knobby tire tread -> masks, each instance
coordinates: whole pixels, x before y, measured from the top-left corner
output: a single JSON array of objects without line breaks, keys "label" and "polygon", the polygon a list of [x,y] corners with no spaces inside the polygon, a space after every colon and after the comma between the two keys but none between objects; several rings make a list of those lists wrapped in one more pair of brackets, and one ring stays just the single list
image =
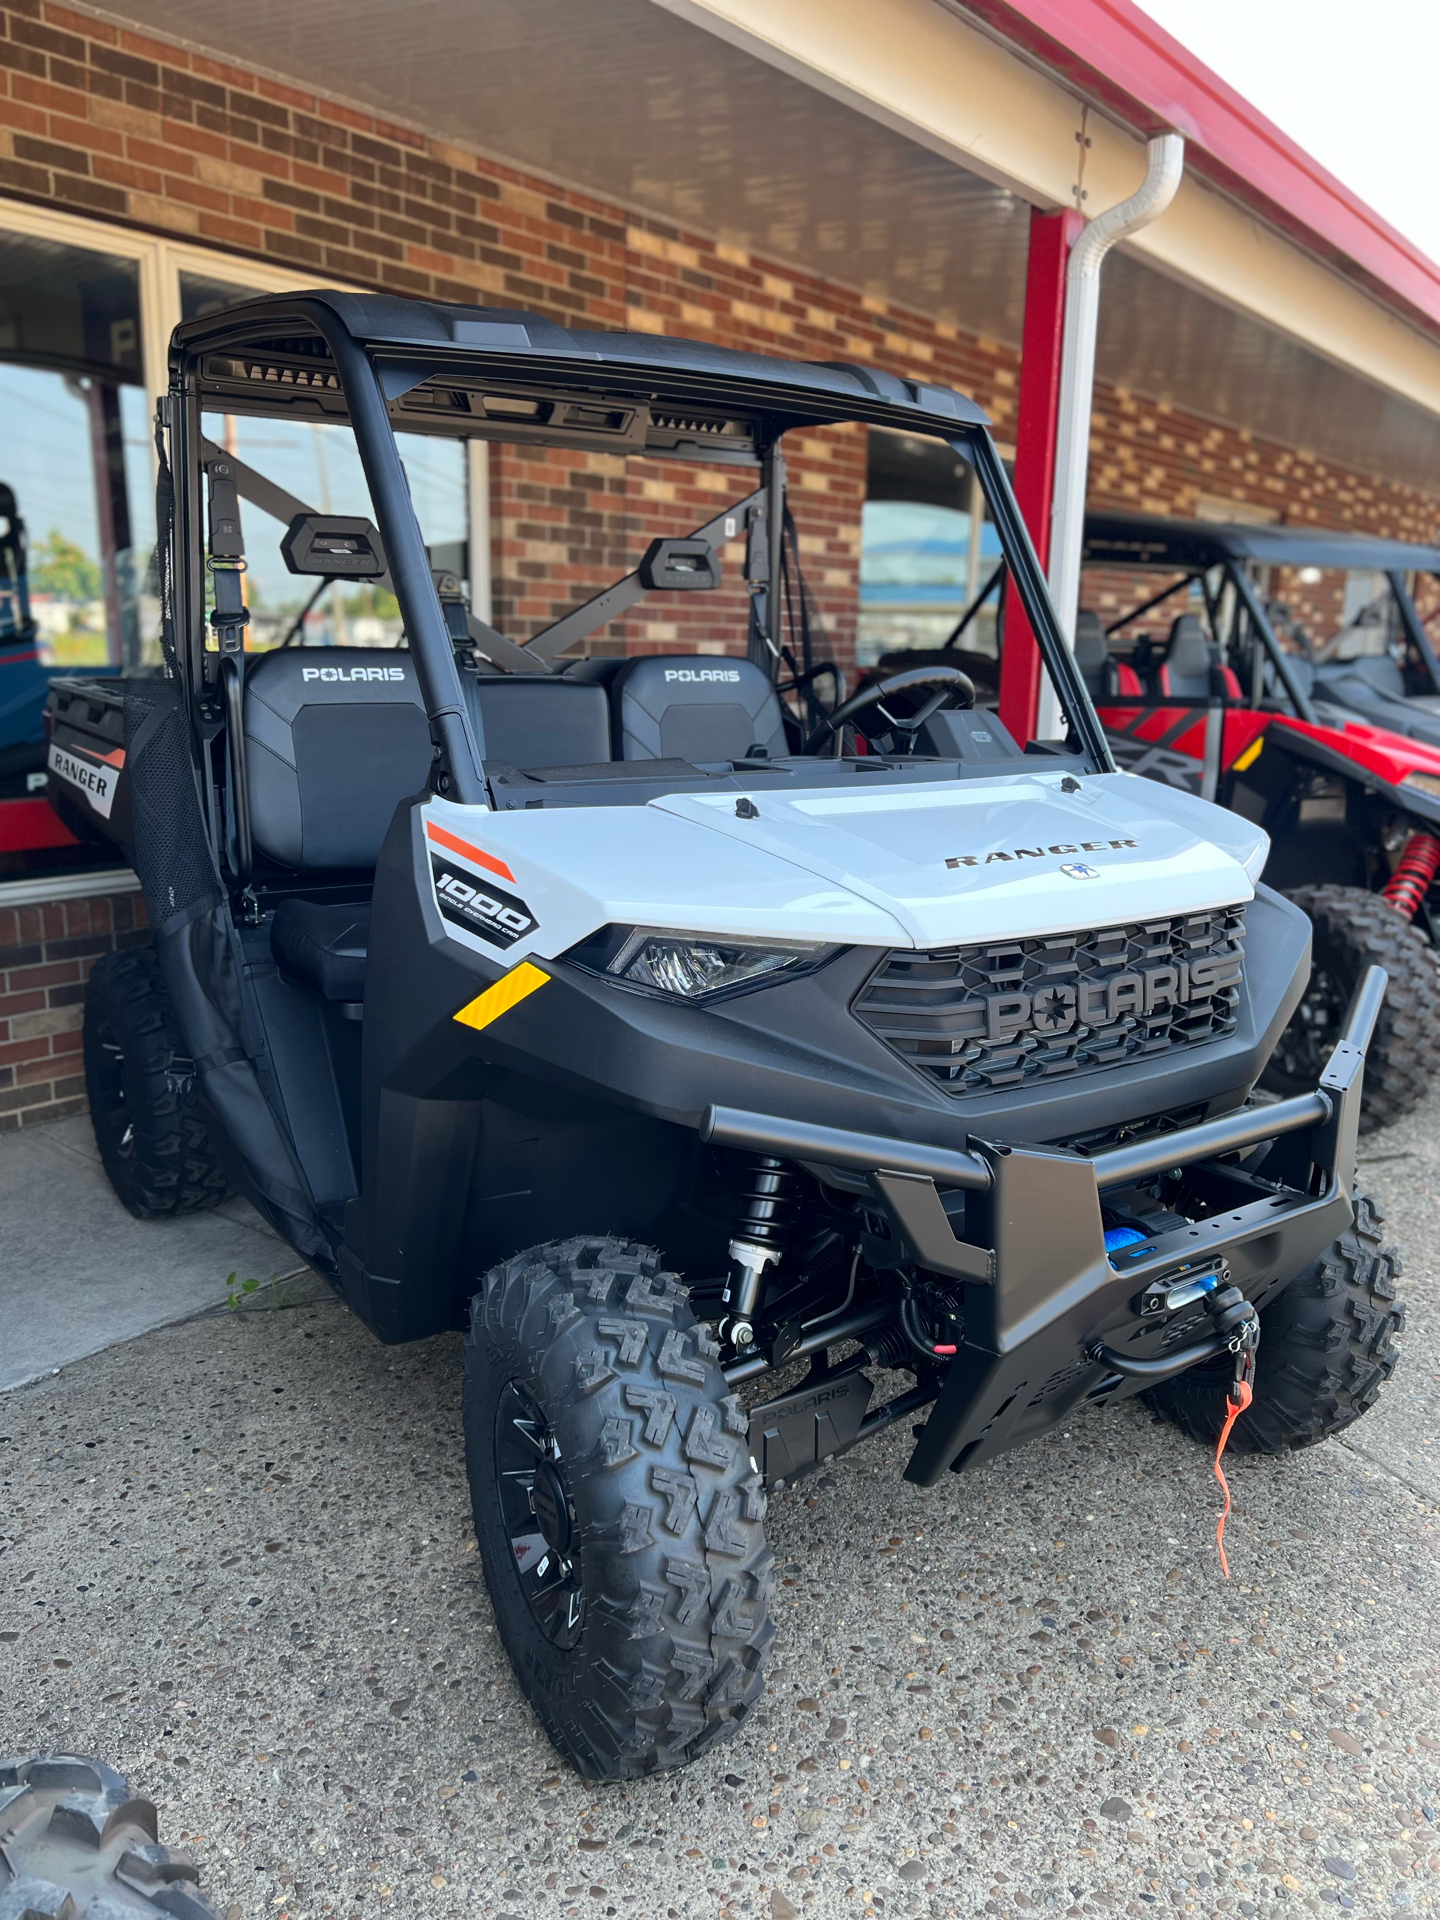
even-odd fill
[{"label": "knobby tire tread", "polygon": [[[555,1747],[587,1778],[633,1778],[688,1763],[735,1732],[762,1693],[762,1660],[774,1631],[769,1615],[774,1563],[764,1539],[765,1490],[749,1453],[747,1416],[719,1370],[717,1346],[691,1313],[683,1286],[652,1250],[626,1239],[584,1237],[531,1249],[492,1269],[474,1300],[463,1362],[466,1445],[477,1537],[501,1635],[518,1677]],[[568,1463],[586,1605],[581,1637],[569,1653],[548,1642],[529,1612],[492,1488],[494,1412],[508,1380],[517,1379],[542,1411]]]},{"label": "knobby tire tread", "polygon": [[[141,949],[105,956],[96,963],[86,988],[83,1041],[85,1070],[95,1136],[107,1176],[126,1209],[139,1218],[165,1217],[213,1208],[230,1193],[230,1184],[215,1156],[194,1092],[194,1074],[153,951]],[[107,1039],[120,1047],[124,1062],[125,1116],[134,1130],[130,1150],[123,1150],[106,1103],[103,1051]]]},{"label": "knobby tire tread", "polygon": [[[1398,1250],[1384,1239],[1382,1216],[1367,1195],[1356,1193],[1354,1224],[1263,1309],[1252,1404],[1236,1421],[1228,1446],[1238,1452],[1276,1455],[1314,1445],[1350,1426],[1373,1406],[1398,1361],[1393,1338],[1404,1329],[1405,1308],[1397,1299],[1395,1283],[1402,1271]],[[1232,1371],[1228,1359],[1221,1365],[1197,1366],[1151,1389],[1145,1397],[1154,1411],[1197,1441],[1212,1447],[1219,1438]]]},{"label": "knobby tire tread", "polygon": [[114,1920],[129,1914],[174,1920],[216,1920],[214,1906],[200,1893],[195,1865],[158,1843],[156,1807],[132,1794],[124,1777],[101,1763],[75,1755],[51,1753],[0,1761],[0,1920],[68,1920],[94,1911]]},{"label": "knobby tire tread", "polygon": [[[1312,919],[1317,963],[1323,959],[1353,983],[1367,964],[1382,964],[1389,977],[1385,998],[1367,1054],[1361,1108],[1361,1132],[1390,1125],[1414,1109],[1440,1075],[1440,978],[1434,951],[1422,934],[1378,894],[1350,886],[1318,885],[1297,888],[1287,896]],[[1284,1093],[1306,1091],[1268,1076],[1262,1082]]]}]

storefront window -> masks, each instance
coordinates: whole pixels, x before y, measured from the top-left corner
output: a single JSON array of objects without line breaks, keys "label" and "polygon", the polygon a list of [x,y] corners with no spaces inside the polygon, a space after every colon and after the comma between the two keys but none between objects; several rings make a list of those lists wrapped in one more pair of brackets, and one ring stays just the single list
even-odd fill
[{"label": "storefront window", "polygon": [[29,536],[30,602],[43,659],[57,666],[139,666],[145,641],[144,581],[154,541],[148,446],[148,404],[141,380],[139,272],[134,260],[0,230],[0,483],[9,488]]},{"label": "storefront window", "polygon": [[[996,568],[1001,554],[997,532],[984,518],[983,499],[969,464],[942,443],[930,438],[877,431],[870,433],[866,500],[863,508],[857,662],[871,666],[885,656],[942,647]],[[995,656],[997,644],[994,601],[975,614],[963,638],[965,650]]]},{"label": "storefront window", "polygon": [[[279,547],[286,529],[248,502],[242,506],[247,558],[244,592],[251,615],[246,648],[263,649],[281,644],[394,646],[402,631],[398,604],[387,590],[363,583],[318,585],[314,579],[289,573]],[[320,513],[374,518],[354,435],[348,427],[318,423],[209,414],[202,420],[205,436],[309,508]],[[403,434],[397,436],[416,512],[434,566],[465,576],[467,508],[464,448],[460,442]]]},{"label": "storefront window", "polygon": [[183,321],[208,317],[260,296],[258,289],[182,268],[179,273],[180,316]]}]

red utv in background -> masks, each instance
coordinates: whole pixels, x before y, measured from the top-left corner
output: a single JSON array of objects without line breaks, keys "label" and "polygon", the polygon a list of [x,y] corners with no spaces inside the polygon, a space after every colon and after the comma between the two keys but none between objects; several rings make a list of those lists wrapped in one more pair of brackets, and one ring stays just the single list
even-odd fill
[{"label": "red utv in background", "polygon": [[103,867],[117,863],[113,848],[90,835],[78,841],[47,803],[48,772],[44,706],[53,681],[74,681],[93,669],[54,667],[47,659],[30,603],[25,525],[12,487],[0,480],[0,881],[79,866]]},{"label": "red utv in background", "polygon": [[1280,527],[1191,523],[1107,514],[1088,518],[1075,653],[1121,768],[1217,800],[1264,827],[1273,842],[1263,878],[1303,907],[1314,924],[1315,962],[1309,987],[1265,1074],[1264,1085],[1284,1095],[1311,1083],[1334,1043],[1353,984],[1371,961],[1385,965],[1391,984],[1369,1058],[1364,1109],[1369,1125],[1391,1122],[1419,1101],[1440,1062],[1440,983],[1435,956],[1440,862],[1440,671],[1411,585],[1432,599],[1440,553],[1394,543]]}]

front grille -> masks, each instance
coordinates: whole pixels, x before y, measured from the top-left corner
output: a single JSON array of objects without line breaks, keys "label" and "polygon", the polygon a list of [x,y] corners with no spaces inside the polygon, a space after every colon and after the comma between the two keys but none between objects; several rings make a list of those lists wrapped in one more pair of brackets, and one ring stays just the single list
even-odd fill
[{"label": "front grille", "polygon": [[1095,1073],[1181,1046],[1192,1047],[1234,1032],[1243,976],[1244,907],[1236,906],[1103,929],[997,941],[925,952],[893,951],[852,1004],[858,1019],[899,1054],[956,1098]]}]

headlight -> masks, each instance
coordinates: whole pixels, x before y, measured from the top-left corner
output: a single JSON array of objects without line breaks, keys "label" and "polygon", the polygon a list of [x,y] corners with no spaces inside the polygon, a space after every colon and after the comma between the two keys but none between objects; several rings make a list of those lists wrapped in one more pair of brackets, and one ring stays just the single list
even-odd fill
[{"label": "headlight", "polygon": [[609,926],[569,951],[566,957],[581,965],[636,986],[692,1001],[757,983],[782,972],[808,969],[835,949],[822,943],[777,941],[736,936],[713,936],[679,931]]},{"label": "headlight", "polygon": [[1440,798],[1440,775],[1411,771],[1405,775],[1400,783],[1402,787],[1411,787],[1416,788],[1432,797]]}]

